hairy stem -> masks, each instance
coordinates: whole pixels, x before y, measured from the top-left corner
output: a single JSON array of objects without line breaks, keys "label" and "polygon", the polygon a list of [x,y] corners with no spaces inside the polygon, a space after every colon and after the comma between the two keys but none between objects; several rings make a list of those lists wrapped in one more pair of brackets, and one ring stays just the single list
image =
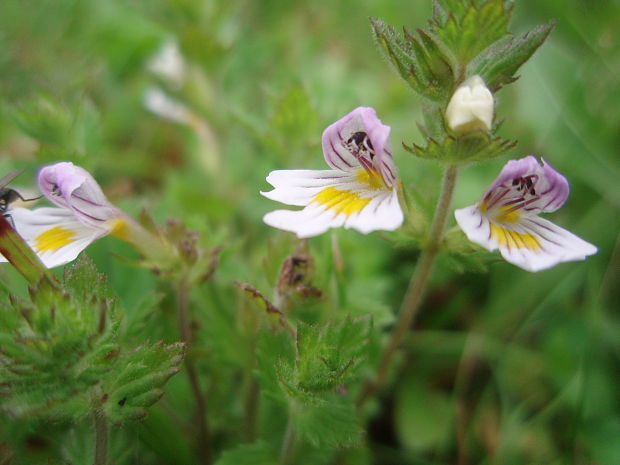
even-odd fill
[{"label": "hairy stem", "polygon": [[[196,413],[198,421],[198,448],[202,462],[201,463],[206,464],[210,463],[209,429],[207,419],[207,408],[205,398],[201,389],[197,372],[191,355],[186,357],[184,362],[185,368],[193,395],[195,399],[196,409]],[[185,279],[181,278],[177,290],[178,325],[181,339],[190,346],[192,341],[192,337],[189,319],[189,287]]]},{"label": "hairy stem", "polygon": [[426,291],[429,278],[433,269],[448,218],[458,171],[457,167],[450,165],[445,170],[440,194],[432,223],[430,228],[428,241],[420,256],[415,270],[401,306],[400,316],[390,336],[388,343],[381,356],[376,372],[374,381],[366,383],[358,399],[358,406],[360,406],[384,384],[391,362],[404,337],[411,326],[417,314]]},{"label": "hairy stem", "polygon": [[107,454],[108,432],[107,423],[104,414],[99,410],[94,410],[93,414],[95,431],[95,450],[94,465],[106,465],[107,459]]}]

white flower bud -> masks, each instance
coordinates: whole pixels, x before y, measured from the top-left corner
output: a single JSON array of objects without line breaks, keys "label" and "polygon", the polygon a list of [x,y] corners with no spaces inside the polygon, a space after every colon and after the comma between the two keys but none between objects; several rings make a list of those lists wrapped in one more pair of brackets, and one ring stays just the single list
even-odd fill
[{"label": "white flower bud", "polygon": [[455,132],[459,134],[465,134],[478,130],[487,131],[491,129],[493,117],[494,105],[494,100],[491,93],[480,76],[474,75],[462,83],[457,89],[453,95],[448,105],[446,112],[446,120],[449,127]]}]

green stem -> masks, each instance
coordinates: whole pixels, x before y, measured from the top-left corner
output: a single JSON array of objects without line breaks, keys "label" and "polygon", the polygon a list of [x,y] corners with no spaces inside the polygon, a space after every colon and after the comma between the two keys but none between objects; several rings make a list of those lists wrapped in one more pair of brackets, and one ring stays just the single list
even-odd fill
[{"label": "green stem", "polygon": [[107,424],[105,416],[100,410],[94,410],[93,414],[95,431],[95,450],[94,465],[106,465],[107,461],[107,454],[108,432]]},{"label": "green stem", "polygon": [[358,399],[358,406],[360,406],[384,384],[392,360],[404,337],[410,328],[417,314],[426,291],[429,278],[432,272],[448,219],[458,170],[456,166],[449,165],[445,170],[440,194],[432,223],[430,228],[428,241],[420,256],[414,273],[401,306],[400,316],[391,334],[387,345],[382,353],[377,369],[374,380],[365,384]]},{"label": "green stem", "polygon": [[[207,408],[205,398],[201,390],[199,378],[190,353],[184,360],[186,371],[192,392],[195,399],[196,409],[196,413],[198,421],[198,439],[199,451],[203,464],[208,464],[211,462],[209,442],[209,429],[207,419]],[[189,319],[189,287],[185,278],[181,278],[177,290],[178,324],[181,338],[189,347],[192,341]]]},{"label": "green stem", "polygon": [[293,451],[295,440],[294,425],[291,417],[289,417],[283,439],[280,454],[279,465],[287,465],[291,459]]}]

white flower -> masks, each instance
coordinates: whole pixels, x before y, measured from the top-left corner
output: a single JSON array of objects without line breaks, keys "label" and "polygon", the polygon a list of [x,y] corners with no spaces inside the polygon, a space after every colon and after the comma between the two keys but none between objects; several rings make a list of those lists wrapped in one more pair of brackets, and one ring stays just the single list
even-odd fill
[{"label": "white flower", "polygon": [[299,211],[283,210],[272,211],[264,216],[264,222],[271,226],[296,233],[298,237],[304,238],[322,234],[330,228],[342,227],[355,229],[365,234],[377,230],[395,230],[403,223],[403,215],[398,199],[398,185],[397,174],[388,145],[390,127],[382,124],[377,117],[374,108],[359,107],[328,127],[323,133],[322,144],[325,160],[332,170],[282,170],[270,172],[266,180],[275,188],[268,192],[260,192],[266,197],[290,205],[306,207]]},{"label": "white flower", "polygon": [[492,126],[494,107],[494,100],[491,93],[480,76],[475,75],[463,82],[456,90],[451,99],[446,110],[446,120],[449,127],[455,132],[459,134],[463,134],[479,130],[486,131],[490,130]]},{"label": "white flower", "polygon": [[[58,206],[39,208],[32,210],[21,208],[10,208],[6,213],[15,229],[37,254],[46,267],[51,268],[65,264],[75,259],[81,251],[97,239],[108,234],[122,238],[128,234],[132,220],[108,201],[95,180],[87,171],[68,162],[61,162],[41,168],[38,177],[38,184],[43,195]],[[6,261],[1,255],[0,261]]]},{"label": "white flower", "polygon": [[549,268],[561,262],[581,260],[597,252],[597,248],[573,234],[538,216],[539,213],[552,212],[560,208],[568,197],[569,187],[566,179],[546,163],[540,164],[535,157],[529,156],[519,160],[512,160],[507,163],[495,181],[477,204],[455,211],[455,216],[459,225],[470,240],[492,251],[499,249],[505,260],[525,270],[534,272]]}]

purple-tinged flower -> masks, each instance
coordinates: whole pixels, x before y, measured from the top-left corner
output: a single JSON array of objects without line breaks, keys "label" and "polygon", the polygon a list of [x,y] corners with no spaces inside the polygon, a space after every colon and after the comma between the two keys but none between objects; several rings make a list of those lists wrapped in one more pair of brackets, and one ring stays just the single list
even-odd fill
[{"label": "purple-tinged flower", "polygon": [[97,183],[87,171],[68,162],[62,162],[41,168],[38,178],[39,187],[45,197],[58,206],[58,208],[45,207],[32,210],[21,208],[12,208],[7,212],[16,230],[35,251],[46,267],[50,268],[68,263],[76,258],[80,252],[97,239],[110,233],[122,238],[127,235],[128,226],[134,222],[117,208],[110,204]]},{"label": "purple-tinged flower", "polygon": [[497,178],[477,204],[455,211],[457,222],[470,240],[492,251],[499,249],[505,260],[525,270],[534,272],[549,268],[561,262],[581,260],[597,252],[597,248],[571,233],[538,216],[539,213],[553,212],[561,207],[568,197],[569,188],[567,180],[543,160],[542,164],[533,156],[528,156],[519,160],[511,160],[506,164]]},{"label": "purple-tinged flower", "polygon": [[68,162],[61,162],[41,168],[38,177],[38,185],[43,195],[49,200],[60,207],[71,210],[84,225],[109,231],[111,230],[115,221],[125,215],[108,201],[95,179],[85,170]]},{"label": "purple-tinged flower", "polygon": [[299,211],[277,210],[266,214],[263,219],[268,225],[295,233],[301,238],[322,234],[330,228],[342,227],[355,229],[365,234],[377,230],[395,230],[403,223],[403,215],[398,199],[398,186],[397,171],[392,159],[388,141],[390,127],[382,124],[377,117],[374,109],[360,106],[325,129],[322,138],[322,146],[325,159],[331,170],[280,170],[271,172],[266,179],[275,188],[268,192],[261,192],[265,197],[290,205],[306,207]]}]

